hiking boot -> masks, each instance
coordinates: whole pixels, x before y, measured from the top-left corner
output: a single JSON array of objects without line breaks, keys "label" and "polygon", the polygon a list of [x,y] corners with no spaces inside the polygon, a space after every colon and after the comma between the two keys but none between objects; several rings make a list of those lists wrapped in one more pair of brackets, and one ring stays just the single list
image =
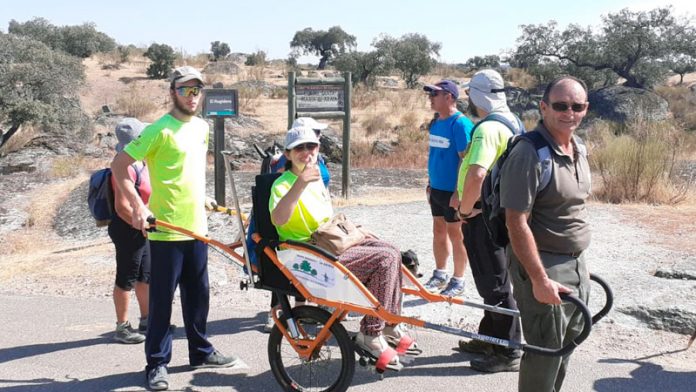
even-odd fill
[{"label": "hiking boot", "polygon": [[507,372],[518,372],[520,368],[520,363],[521,359],[518,357],[509,356],[497,353],[492,355],[488,355],[484,357],[471,360],[470,367],[475,370],[488,373]]},{"label": "hiking boot", "polygon": [[147,377],[148,385],[151,390],[167,390],[169,385],[168,380],[168,375],[166,367],[164,365],[160,365],[148,371]]},{"label": "hiking boot", "polygon": [[464,352],[476,354],[493,355],[494,351],[494,345],[480,340],[472,340],[466,341],[461,339],[458,344],[460,351]]},{"label": "hiking boot", "polygon": [[131,328],[131,325],[129,321],[127,321],[121,324],[117,323],[114,338],[118,342],[126,344],[135,344],[142,343],[145,339],[145,335],[139,333]]},{"label": "hiking boot", "polygon": [[436,292],[443,289],[447,284],[449,276],[445,273],[441,275],[434,271],[432,277],[423,285],[428,291],[432,292]]},{"label": "hiking boot", "polygon": [[208,355],[208,356],[203,363],[191,366],[195,369],[206,368],[224,368],[233,366],[238,363],[240,359],[236,356],[232,355],[228,357],[219,352],[220,351],[215,350],[212,354]]},{"label": "hiking boot", "polygon": [[464,291],[465,287],[465,283],[463,279],[457,279],[453,277],[449,280],[446,288],[439,293],[444,296],[453,297],[460,296]]}]

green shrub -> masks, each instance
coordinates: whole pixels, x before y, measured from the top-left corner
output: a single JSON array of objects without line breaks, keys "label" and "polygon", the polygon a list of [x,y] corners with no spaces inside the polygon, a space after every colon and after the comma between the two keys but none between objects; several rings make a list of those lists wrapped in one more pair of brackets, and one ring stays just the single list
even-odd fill
[{"label": "green shrub", "polygon": [[265,52],[261,50],[259,50],[255,53],[251,54],[247,57],[245,61],[245,65],[250,66],[255,66],[259,65],[262,66],[266,65],[266,58],[267,56]]},{"label": "green shrub", "polygon": [[148,67],[146,72],[147,76],[153,79],[166,79],[174,67],[174,62],[176,57],[173,48],[168,45],[153,43],[143,55],[151,60],[153,62]]}]

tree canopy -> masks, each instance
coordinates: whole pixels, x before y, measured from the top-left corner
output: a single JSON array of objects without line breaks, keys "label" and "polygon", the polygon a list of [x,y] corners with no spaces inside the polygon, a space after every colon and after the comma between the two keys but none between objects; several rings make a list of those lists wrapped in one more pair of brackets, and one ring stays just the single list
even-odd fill
[{"label": "tree canopy", "polygon": [[356,37],[347,33],[339,26],[333,26],[327,31],[322,30],[316,31],[309,27],[296,32],[290,44],[291,48],[304,54],[314,54],[321,57],[318,69],[322,71],[331,60],[339,55],[344,53],[348,50],[356,47]]},{"label": "tree canopy", "polygon": [[696,48],[696,30],[686,19],[673,16],[671,6],[652,10],[634,12],[627,9],[603,17],[603,27],[595,33],[590,27],[585,28],[572,24],[566,29],[560,32],[555,21],[551,21],[544,25],[522,25],[523,33],[518,39],[519,45],[513,57],[514,62],[525,67],[542,67],[546,65],[557,66],[566,71],[593,73],[603,73],[603,77],[594,77],[599,80],[606,79],[606,70],[625,80],[625,86],[642,88],[650,87],[664,79],[669,71],[669,58],[681,55],[694,55]]},{"label": "tree canopy", "polygon": [[333,62],[336,69],[345,72],[351,72],[353,84],[362,83],[368,86],[373,86],[376,76],[387,74],[392,67],[392,60],[379,51],[363,52],[354,51],[339,55]]},{"label": "tree canopy", "polygon": [[225,57],[230,54],[231,50],[228,44],[220,41],[211,42],[211,52],[213,61],[217,61],[220,59]]},{"label": "tree canopy", "polygon": [[416,34],[406,34],[397,39],[387,35],[383,35],[372,44],[386,58],[391,59],[394,68],[398,70],[409,88],[413,88],[417,86],[418,77],[429,73],[436,63],[435,57],[439,56],[439,52],[441,48],[441,44],[436,42],[431,42],[425,35],[414,33]]},{"label": "tree canopy", "polygon": [[85,115],[80,106],[78,92],[84,81],[84,69],[79,59],[59,51],[54,51],[44,44],[30,38],[0,33],[0,84],[3,88],[3,94],[0,94],[0,124],[9,124],[9,128],[0,139],[0,146],[6,143],[19,129],[25,123],[35,123],[43,125],[47,131],[56,130],[67,131],[76,134],[85,130]]},{"label": "tree canopy", "polygon": [[53,25],[47,20],[43,18],[35,18],[31,20],[23,23],[12,20],[9,22],[8,33],[20,36],[25,36],[43,43],[53,50],[61,50],[69,54],[82,58],[86,58],[98,52],[108,52],[116,49],[116,42],[110,37],[103,32],[97,31],[94,23],[85,23],[81,25],[71,26],[57,26]]},{"label": "tree canopy", "polygon": [[165,79],[168,77],[174,66],[174,62],[176,58],[173,48],[168,45],[153,43],[143,55],[151,60],[153,62],[147,67],[146,74],[153,79]]}]

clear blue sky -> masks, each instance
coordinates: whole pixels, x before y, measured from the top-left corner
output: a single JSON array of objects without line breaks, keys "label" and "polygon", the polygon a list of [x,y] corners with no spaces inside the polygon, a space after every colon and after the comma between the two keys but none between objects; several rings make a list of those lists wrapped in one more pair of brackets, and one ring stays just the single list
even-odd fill
[{"label": "clear blue sky", "polygon": [[[90,22],[120,43],[147,46],[152,43],[165,43],[180,51],[192,54],[209,51],[210,42],[218,40],[229,44],[233,52],[253,52],[260,49],[266,51],[270,58],[286,58],[290,52],[289,43],[296,31],[309,27],[325,30],[335,25],[356,36],[359,50],[369,51],[371,42],[382,33],[397,37],[407,33],[422,33],[431,40],[442,44],[441,61],[450,63],[463,62],[476,55],[500,54],[507,49],[513,49],[522,24],[537,24],[555,20],[563,27],[571,23],[587,26],[599,26],[602,16],[628,7],[632,10],[647,10],[666,4],[657,0],[556,0],[552,1],[486,0],[476,2],[460,0],[434,1],[395,0],[349,1],[256,0],[236,1],[202,0],[139,1],[129,0],[0,0],[0,31],[7,32],[8,22],[13,19],[23,22],[39,16],[45,18],[55,25],[73,25]],[[696,0],[671,2],[677,15],[696,16]],[[318,58],[310,57],[301,60],[317,62]]]}]

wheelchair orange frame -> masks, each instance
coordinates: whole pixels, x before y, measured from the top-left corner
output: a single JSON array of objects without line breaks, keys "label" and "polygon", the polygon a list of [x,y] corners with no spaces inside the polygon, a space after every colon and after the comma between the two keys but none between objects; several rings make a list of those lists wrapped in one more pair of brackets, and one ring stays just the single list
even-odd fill
[{"label": "wheelchair orange frame", "polygon": [[[311,390],[334,391],[344,391],[350,386],[354,371],[356,350],[361,356],[360,363],[365,364],[364,354],[350,339],[341,323],[350,312],[377,317],[392,325],[402,323],[443,332],[540,355],[551,356],[562,356],[569,353],[589,336],[592,326],[609,312],[613,303],[613,295],[608,284],[593,274],[590,278],[600,285],[605,293],[605,306],[593,317],[586,305],[574,295],[561,294],[562,301],[574,304],[581,313],[584,323],[583,329],[577,338],[560,348],[541,347],[480,334],[462,329],[429,322],[418,318],[399,315],[387,311],[367,288],[344,266],[338,262],[338,257],[308,243],[264,238],[259,232],[252,234],[253,239],[265,257],[258,266],[251,266],[245,240],[245,226],[241,213],[236,213],[242,241],[228,245],[179,227],[151,218],[151,224],[168,228],[214,246],[230,256],[239,264],[246,265],[253,287],[274,291],[280,302],[272,311],[275,326],[269,338],[268,350],[272,371],[276,379],[285,390],[300,391]],[[401,264],[401,272],[411,286],[404,286],[401,290],[406,295],[418,297],[430,303],[440,302],[468,306],[519,318],[519,311],[468,301],[459,297],[449,297],[429,292],[405,266]],[[335,372],[336,379],[327,381],[320,386],[305,385],[298,379],[307,373],[310,385],[320,377],[313,367],[318,361],[328,360],[328,364],[333,364],[332,354],[325,355],[321,352],[328,340],[335,338],[341,357],[339,371]],[[333,308],[332,313],[322,308],[303,306],[292,308],[289,302],[289,295],[299,294],[308,300],[324,307]],[[297,373],[283,358],[283,340],[289,345],[299,359]],[[282,287],[266,282],[263,277],[274,267],[277,281],[283,282]],[[232,173],[228,170],[236,211],[240,211]],[[237,253],[240,243],[244,250],[244,259]],[[255,195],[253,208],[255,213],[258,206]],[[259,218],[256,222],[257,230],[263,225]],[[376,366],[378,373],[384,372],[384,367]],[[261,176],[257,176],[257,188]],[[323,369],[321,364],[316,369]]]}]

